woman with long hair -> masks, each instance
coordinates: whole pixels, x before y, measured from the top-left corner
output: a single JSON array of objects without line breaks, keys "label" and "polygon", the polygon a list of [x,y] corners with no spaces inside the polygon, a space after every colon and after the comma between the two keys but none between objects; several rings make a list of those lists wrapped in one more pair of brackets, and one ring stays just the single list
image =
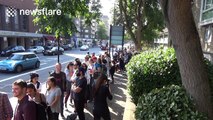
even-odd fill
[{"label": "woman with long hair", "polygon": [[60,102],[60,98],[62,94],[61,90],[56,84],[56,79],[53,77],[49,77],[47,81],[48,87],[47,95],[46,98],[47,102],[50,107],[53,114],[52,113],[53,117],[52,115],[53,119],[51,120],[59,120],[59,114],[61,111]]},{"label": "woman with long hair", "polygon": [[111,101],[113,96],[112,96],[108,81],[106,80],[108,80],[106,75],[102,73],[98,79],[97,80],[96,85],[95,83],[94,98],[94,106],[93,110],[94,120],[100,120],[102,118],[105,120],[111,120],[109,109],[108,110],[107,97]]},{"label": "woman with long hair", "polygon": [[71,85],[72,87],[71,83],[72,85],[71,78],[73,76],[74,72],[74,66],[73,62],[69,62],[67,66],[67,68],[66,66],[64,73],[65,71],[67,81],[66,82],[66,89],[65,104],[66,109],[67,107],[67,102],[70,95],[71,94],[70,102],[72,103],[73,95],[71,93]]}]

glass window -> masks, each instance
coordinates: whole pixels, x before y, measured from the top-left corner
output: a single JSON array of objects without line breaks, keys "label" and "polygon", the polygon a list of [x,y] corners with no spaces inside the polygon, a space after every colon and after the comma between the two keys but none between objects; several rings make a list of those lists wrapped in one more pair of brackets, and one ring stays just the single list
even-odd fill
[{"label": "glass window", "polygon": [[8,13],[9,10],[8,7],[5,7],[5,21],[6,23],[10,23],[10,21]]},{"label": "glass window", "polygon": [[16,9],[14,19],[15,25],[15,29],[19,29],[19,18],[18,11]]},{"label": "glass window", "polygon": [[203,4],[201,11],[201,23],[202,25],[207,24],[210,22],[213,22],[213,0],[203,0],[202,3],[203,1],[202,6]]},{"label": "glass window", "polygon": [[205,7],[205,9],[208,9],[212,7],[212,0],[206,0]]}]

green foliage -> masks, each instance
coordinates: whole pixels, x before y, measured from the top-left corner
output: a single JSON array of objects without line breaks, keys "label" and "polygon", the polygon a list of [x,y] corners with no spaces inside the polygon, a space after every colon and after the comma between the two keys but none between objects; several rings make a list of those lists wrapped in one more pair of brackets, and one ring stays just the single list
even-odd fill
[{"label": "green foliage", "polygon": [[186,92],[183,87],[180,87],[176,85],[172,85],[160,89],[156,89],[147,94],[141,96],[141,98],[139,99],[135,114],[137,120],[207,120],[207,117],[206,117],[197,111],[196,110],[192,100],[189,98]]},{"label": "green foliage", "polygon": [[138,55],[133,57],[127,65],[126,68],[127,68],[128,80],[128,87],[130,94],[132,97],[134,103],[136,104],[139,98],[142,94],[147,93],[156,88],[161,88],[164,86],[172,84],[179,84],[181,83],[179,69],[175,55],[174,49],[170,48],[166,49],[164,49],[161,47],[156,49],[144,52]]},{"label": "green foliage", "polygon": [[205,62],[207,66],[208,76],[208,77],[210,81],[209,80],[210,83],[211,95],[212,105],[213,103],[213,65],[209,60],[205,59]]},{"label": "green foliage", "polygon": [[103,22],[99,22],[97,33],[98,40],[99,39],[101,40],[108,39],[107,30],[107,29],[104,23]]},{"label": "green foliage", "polygon": [[[129,0],[117,0],[119,1],[119,10],[117,10],[118,8],[116,7],[114,8],[115,13],[114,20],[117,25],[120,20],[122,17],[124,25],[127,29],[132,30],[127,32],[132,36],[132,40],[136,40],[136,31],[140,29],[138,28],[141,27],[141,33],[142,37],[141,41],[154,41],[154,39],[158,37],[160,32],[161,31],[165,28],[163,16],[160,8],[159,3],[157,0],[133,0],[135,1]],[[139,20],[140,22],[136,21]]]},{"label": "green foliage", "polygon": [[56,36],[57,37],[61,35],[70,35],[75,32],[77,32],[77,30],[75,24],[75,19],[78,18],[84,18],[86,23],[91,23],[91,20],[99,18],[100,14],[100,4],[94,4],[96,5],[92,7],[93,9],[93,11],[89,11],[88,0],[35,0],[35,4],[39,10],[40,9],[46,8],[48,10],[57,10],[57,9],[61,10],[61,15],[42,15],[35,14],[34,17],[34,23],[39,26],[40,29],[38,30],[41,32],[46,32],[50,34],[55,34]]},{"label": "green foliage", "polygon": [[[130,94],[132,97],[134,103],[137,104],[139,97],[145,93],[149,93],[152,90],[156,88],[161,88],[168,85],[172,84],[181,85],[181,79],[178,65],[174,50],[173,48],[164,49],[160,46],[159,48],[146,51],[138,55],[133,57],[127,65],[126,68],[127,68],[128,80],[128,87]],[[210,82],[211,91],[212,99],[212,104],[213,102],[213,65],[209,60],[205,59],[205,63],[207,68],[208,75]]]}]

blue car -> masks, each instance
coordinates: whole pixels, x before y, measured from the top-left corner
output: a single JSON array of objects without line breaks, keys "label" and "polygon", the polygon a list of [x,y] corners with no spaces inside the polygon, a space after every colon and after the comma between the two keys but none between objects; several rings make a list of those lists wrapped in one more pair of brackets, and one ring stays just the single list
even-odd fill
[{"label": "blue car", "polygon": [[40,61],[38,57],[35,53],[31,52],[23,52],[21,53],[13,53],[11,56],[4,60],[0,61],[0,71],[16,72],[19,73],[23,71],[24,69],[35,68],[39,68],[40,66]]}]

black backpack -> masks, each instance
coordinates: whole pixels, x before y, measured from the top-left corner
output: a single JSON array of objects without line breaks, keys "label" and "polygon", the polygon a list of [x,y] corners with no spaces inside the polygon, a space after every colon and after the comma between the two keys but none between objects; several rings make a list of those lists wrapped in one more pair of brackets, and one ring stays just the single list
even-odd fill
[{"label": "black backpack", "polygon": [[36,114],[37,120],[47,120],[47,118],[46,107],[44,105],[40,104],[39,104],[35,102],[36,106]]},{"label": "black backpack", "polygon": [[[36,112],[37,120],[52,120],[52,112],[50,106],[46,106],[48,105],[44,102],[39,103],[41,104],[35,102],[36,106]],[[41,93],[40,95],[40,99],[42,100]]]},{"label": "black backpack", "polygon": [[77,116],[77,114],[76,113],[72,113],[72,114],[67,116],[66,120],[76,120]]}]

